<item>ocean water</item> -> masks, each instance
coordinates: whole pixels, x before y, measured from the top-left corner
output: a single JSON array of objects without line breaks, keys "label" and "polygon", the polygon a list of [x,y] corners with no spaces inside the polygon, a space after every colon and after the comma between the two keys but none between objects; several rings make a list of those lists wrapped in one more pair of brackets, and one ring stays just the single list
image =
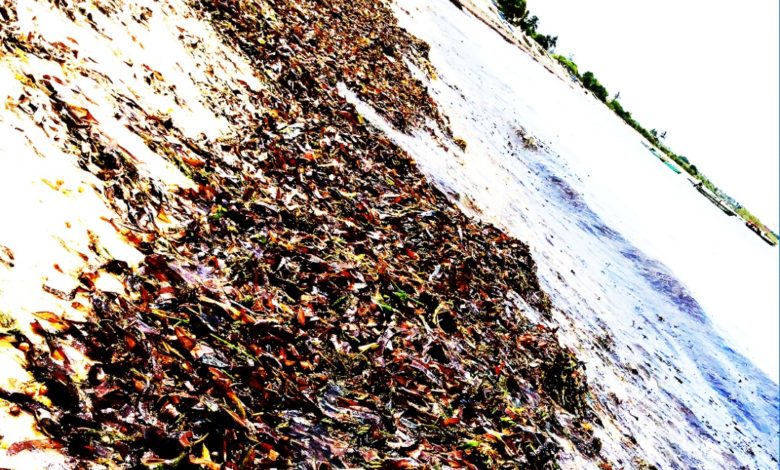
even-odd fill
[{"label": "ocean water", "polygon": [[[410,135],[397,132],[343,86],[342,92],[372,124],[390,136],[413,156],[427,176],[469,214],[496,224],[530,245],[538,266],[540,281],[555,303],[554,319],[562,342],[576,349],[584,363],[603,424],[596,432],[604,442],[604,456],[628,468],[640,466],[639,456],[660,468],[776,468],[778,456],[778,252],[749,231],[737,218],[727,217],[694,189],[684,174],[675,174],[640,144],[641,137],[575,84],[562,80],[472,16],[444,0],[401,0],[394,6],[401,25],[431,45],[430,57],[436,75],[416,70],[451,123],[454,135],[468,142],[463,152],[431,125]],[[585,463],[564,457],[562,465],[580,469]]]}]

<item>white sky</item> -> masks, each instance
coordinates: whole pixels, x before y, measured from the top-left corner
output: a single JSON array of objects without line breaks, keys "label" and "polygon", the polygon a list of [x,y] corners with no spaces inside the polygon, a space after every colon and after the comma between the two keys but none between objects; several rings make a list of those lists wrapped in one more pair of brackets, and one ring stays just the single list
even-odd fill
[{"label": "white sky", "polygon": [[748,208],[774,230],[778,229],[780,156],[778,145],[779,113],[778,42],[778,0],[655,0],[529,0],[528,9],[540,18],[540,32],[559,36],[557,52],[566,55],[572,53],[581,73],[591,69],[612,94],[621,91],[621,102],[645,127],[668,131],[667,144],[677,153],[686,156],[717,185]]}]

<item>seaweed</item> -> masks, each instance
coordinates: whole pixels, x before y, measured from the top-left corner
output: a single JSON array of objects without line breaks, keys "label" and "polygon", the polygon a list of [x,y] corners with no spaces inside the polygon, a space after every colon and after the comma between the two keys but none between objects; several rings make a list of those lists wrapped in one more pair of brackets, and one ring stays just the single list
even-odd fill
[{"label": "seaweed", "polygon": [[[400,129],[407,130],[431,121],[447,126],[422,83],[412,77],[403,58],[424,62],[428,47],[400,29],[386,4],[364,0],[193,1],[192,10],[212,23],[225,41],[243,52],[269,86],[261,91],[241,90],[260,112],[227,113],[241,136],[230,142],[197,141],[183,136],[169,120],[145,113],[127,97],[114,97],[149,147],[172,161],[195,182],[195,187],[167,193],[136,168],[132,154],[108,142],[87,110],[74,108],[50,93],[51,104],[68,128],[68,145],[77,150],[80,167],[105,182],[104,197],[122,219],[116,227],[146,258],[135,269],[92,246],[101,265],[82,271],[80,288],[60,295],[89,304],[89,318],[79,323],[42,314],[35,332],[46,340],[33,342],[14,331],[14,344],[24,353],[27,369],[44,388],[42,401],[25,394],[2,392],[2,397],[33,416],[50,441],[15,444],[14,449],[60,448],[75,460],[115,466],[245,468],[294,465],[319,468],[440,466],[482,468],[555,466],[559,435],[570,436],[585,455],[598,456],[582,363],[557,341],[554,330],[530,322],[510,300],[517,293],[536,310],[549,315],[551,302],[539,285],[528,246],[490,225],[465,217],[440,191],[428,183],[407,154],[369,126],[337,92],[336,85],[344,82]],[[71,371],[64,346],[83,352],[94,364],[82,380]],[[92,281],[102,269],[121,279],[125,293],[101,292]],[[161,219],[185,221],[167,230]],[[575,416],[575,420],[559,421],[561,413]]]}]

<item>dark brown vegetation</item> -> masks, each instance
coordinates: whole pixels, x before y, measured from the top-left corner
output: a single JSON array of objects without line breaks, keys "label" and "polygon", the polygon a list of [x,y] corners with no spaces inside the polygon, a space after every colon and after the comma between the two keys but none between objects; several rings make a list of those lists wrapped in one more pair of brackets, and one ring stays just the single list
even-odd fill
[{"label": "dark brown vegetation", "polygon": [[[36,328],[47,346],[38,348],[16,331],[7,337],[26,352],[28,370],[46,386],[50,407],[21,394],[4,392],[2,397],[36,416],[39,427],[75,459],[125,466],[168,466],[228,468],[299,465],[402,467],[446,464],[458,467],[541,467],[554,465],[559,448],[552,434],[570,438],[584,454],[596,457],[601,445],[592,435],[583,366],[544,326],[532,324],[510,300],[513,291],[544,315],[550,313],[550,302],[539,286],[528,247],[489,225],[469,220],[426,181],[406,154],[367,126],[335,89],[343,81],[401,130],[421,125],[427,117],[447,127],[423,85],[409,74],[403,58],[425,63],[427,47],[401,30],[384,4],[366,0],[240,1],[208,0],[192,6],[251,60],[270,87],[251,96],[261,113],[237,112],[228,92],[221,96],[229,119],[244,130],[241,140],[211,144],[186,139],[169,120],[147,114],[125,98],[116,97],[121,109],[152,150],[171,159],[197,183],[197,189],[167,195],[138,172],[129,154],[107,145],[87,115],[70,113],[54,92],[50,100],[68,126],[82,166],[105,182],[105,196],[124,218],[123,234],[147,257],[138,271],[110,258],[95,272],[83,272],[78,292],[89,295],[91,320],[81,323],[42,318]],[[85,382],[76,381],[61,351],[64,345],[75,347],[96,362]],[[93,285],[99,271],[121,276],[128,295],[101,292]],[[53,53],[34,41],[18,42],[9,34],[3,42],[39,55]],[[196,158],[183,158],[169,147],[168,134],[183,142]],[[156,226],[162,216],[186,222],[172,233]],[[70,300],[77,292],[50,292]],[[227,152],[237,159],[217,158]]]}]

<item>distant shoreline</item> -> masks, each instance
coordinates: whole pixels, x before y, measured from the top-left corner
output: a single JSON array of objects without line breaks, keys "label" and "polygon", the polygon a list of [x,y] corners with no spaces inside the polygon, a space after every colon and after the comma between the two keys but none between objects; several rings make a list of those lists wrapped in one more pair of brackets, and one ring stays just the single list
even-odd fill
[{"label": "distant shoreline", "polygon": [[[511,26],[506,20],[502,19],[500,11],[492,3],[487,11],[472,0],[449,0],[455,5],[492,29],[504,39],[529,54],[530,57],[541,65],[549,72],[574,89],[580,89],[596,98],[594,94],[584,86],[582,82],[572,75],[570,71],[546,50],[530,38],[519,28]],[[677,161],[686,159],[675,154],[659,141],[654,142],[633,126],[608,102],[602,101],[610,109],[622,120],[636,131],[644,146],[650,145],[656,148],[683,170],[688,178],[693,178],[706,188],[711,195],[707,199],[730,216],[734,215],[765,242],[772,246],[777,246],[779,241],[777,233],[768,227],[757,217],[740,204],[732,204],[733,199],[721,191],[705,176],[698,172],[695,166],[685,161]],[[665,163],[665,159],[656,155]],[[724,205],[728,210],[723,210]],[[691,171],[693,166],[695,173]]]}]

